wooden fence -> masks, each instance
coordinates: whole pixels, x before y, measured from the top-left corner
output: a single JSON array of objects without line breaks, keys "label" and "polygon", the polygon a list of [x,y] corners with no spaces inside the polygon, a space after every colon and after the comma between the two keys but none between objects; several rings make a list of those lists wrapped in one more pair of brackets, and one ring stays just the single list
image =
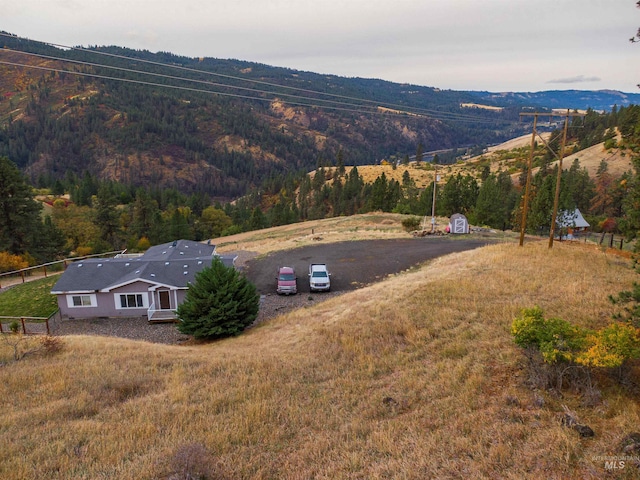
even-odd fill
[{"label": "wooden fence", "polygon": [[[625,237],[611,233],[582,232],[574,236],[573,240],[599,244],[600,245],[612,248],[623,250],[625,246]],[[628,246],[630,242],[626,242]]]},{"label": "wooden fence", "polygon": [[[575,232],[571,235],[562,234],[562,236],[554,235],[554,242],[574,241],[595,244],[611,248],[623,250],[624,249],[632,249],[632,242],[626,240],[623,236],[618,234],[601,232],[599,233],[587,231],[588,232]],[[537,235],[543,238],[548,238],[549,234],[549,229],[541,229],[538,231]]]},{"label": "wooden fence", "polygon": [[125,254],[126,250],[122,251],[115,251],[78,257],[72,257],[56,261],[29,267],[18,270],[8,272],[0,273],[0,288],[5,284],[25,283],[29,278],[34,279],[42,276],[47,277],[49,273],[58,273],[66,269],[67,265],[72,262],[89,258],[102,257],[121,254]]},{"label": "wooden fence", "polygon": [[[21,317],[13,316],[0,316],[0,334],[11,333],[22,333],[28,335],[51,335],[52,324],[55,320],[59,320],[60,310],[57,310],[48,317],[33,317],[25,316]],[[17,324],[17,330],[15,327]]]}]

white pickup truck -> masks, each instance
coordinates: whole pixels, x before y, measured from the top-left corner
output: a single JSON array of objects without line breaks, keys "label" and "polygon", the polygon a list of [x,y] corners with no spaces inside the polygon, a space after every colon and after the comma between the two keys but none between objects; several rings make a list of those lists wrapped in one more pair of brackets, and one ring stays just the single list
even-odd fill
[{"label": "white pickup truck", "polygon": [[321,291],[330,291],[330,275],[325,264],[310,264],[309,269],[310,292]]}]

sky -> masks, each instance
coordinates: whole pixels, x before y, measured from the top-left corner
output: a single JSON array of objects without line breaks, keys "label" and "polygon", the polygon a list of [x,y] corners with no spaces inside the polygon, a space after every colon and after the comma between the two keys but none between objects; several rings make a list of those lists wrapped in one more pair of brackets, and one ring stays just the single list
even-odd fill
[{"label": "sky", "polygon": [[632,44],[629,40],[640,28],[640,10],[632,0],[0,0],[0,30],[30,39],[70,46],[114,45],[155,52],[164,51],[191,57],[231,58],[299,70],[350,77],[375,78],[443,89],[524,92],[551,90],[615,90],[640,94],[640,43]]}]

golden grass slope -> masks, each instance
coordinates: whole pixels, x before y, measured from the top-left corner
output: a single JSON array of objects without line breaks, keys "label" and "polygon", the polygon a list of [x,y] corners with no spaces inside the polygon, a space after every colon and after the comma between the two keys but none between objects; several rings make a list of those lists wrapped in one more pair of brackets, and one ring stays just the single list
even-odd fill
[{"label": "golden grass slope", "polygon": [[[278,318],[231,339],[203,345],[163,346],[110,338],[68,337],[65,351],[50,358],[34,357],[0,367],[3,412],[0,418],[0,478],[92,479],[97,478],[141,479],[170,478],[171,473],[207,471],[210,478],[292,479],[561,478],[600,478],[606,474],[600,457],[614,454],[617,442],[640,424],[638,399],[621,390],[604,389],[603,402],[594,408],[583,407],[578,397],[531,390],[526,386],[526,361],[509,334],[510,323],[522,307],[541,306],[546,312],[586,326],[604,325],[613,310],[606,297],[630,286],[636,276],[624,260],[581,245],[558,243],[550,251],[545,242],[527,242],[523,248],[508,242],[440,258],[423,267]],[[596,431],[596,437],[585,441],[559,423],[564,403]],[[634,478],[631,466],[619,478]]]},{"label": "golden grass slope", "polygon": [[285,250],[314,243],[321,241],[331,243],[356,240],[406,238],[408,233],[402,228],[401,223],[405,215],[378,212],[358,215],[335,217],[309,221],[282,226],[274,227],[227,236],[211,240],[216,246],[216,250],[221,253],[240,250],[249,250],[264,254],[277,250]]},{"label": "golden grass slope", "polygon": [[[480,178],[483,166],[488,165],[492,172],[498,172],[503,170],[510,171],[515,181],[521,173],[517,163],[526,162],[529,156],[528,149],[531,143],[531,135],[524,135],[495,146],[488,148],[486,153],[457,163],[438,166],[439,186],[445,185],[450,177],[458,174],[469,175]],[[586,169],[592,180],[596,178],[600,163],[604,160],[607,164],[609,173],[617,178],[626,172],[633,172],[633,165],[629,152],[619,148],[604,149],[604,142],[563,157],[563,170],[570,169],[575,159],[579,161],[580,167]],[[365,183],[372,183],[384,173],[388,180],[393,179],[402,184],[403,174],[407,171],[417,187],[421,189],[427,188],[433,183],[435,175],[434,167],[429,161],[418,164],[414,162],[407,165],[399,165],[394,169],[390,164],[368,165],[362,165],[357,167],[359,174]],[[539,135],[547,142],[550,138],[550,133],[544,132]],[[537,144],[542,144],[540,138],[536,137]],[[353,167],[346,167],[347,175]],[[534,174],[539,170],[537,167],[531,170]],[[550,164],[551,168],[559,162],[555,161]],[[332,171],[334,167],[329,167],[327,171]],[[315,176],[315,171],[310,174]]]}]

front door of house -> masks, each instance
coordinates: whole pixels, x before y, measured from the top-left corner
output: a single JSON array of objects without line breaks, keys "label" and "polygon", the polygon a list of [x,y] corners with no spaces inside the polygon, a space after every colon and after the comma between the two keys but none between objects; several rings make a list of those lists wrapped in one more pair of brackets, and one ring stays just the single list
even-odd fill
[{"label": "front door of house", "polygon": [[169,291],[163,290],[165,291],[159,291],[158,294],[160,306],[160,309],[163,310],[170,309],[170,300]]}]

